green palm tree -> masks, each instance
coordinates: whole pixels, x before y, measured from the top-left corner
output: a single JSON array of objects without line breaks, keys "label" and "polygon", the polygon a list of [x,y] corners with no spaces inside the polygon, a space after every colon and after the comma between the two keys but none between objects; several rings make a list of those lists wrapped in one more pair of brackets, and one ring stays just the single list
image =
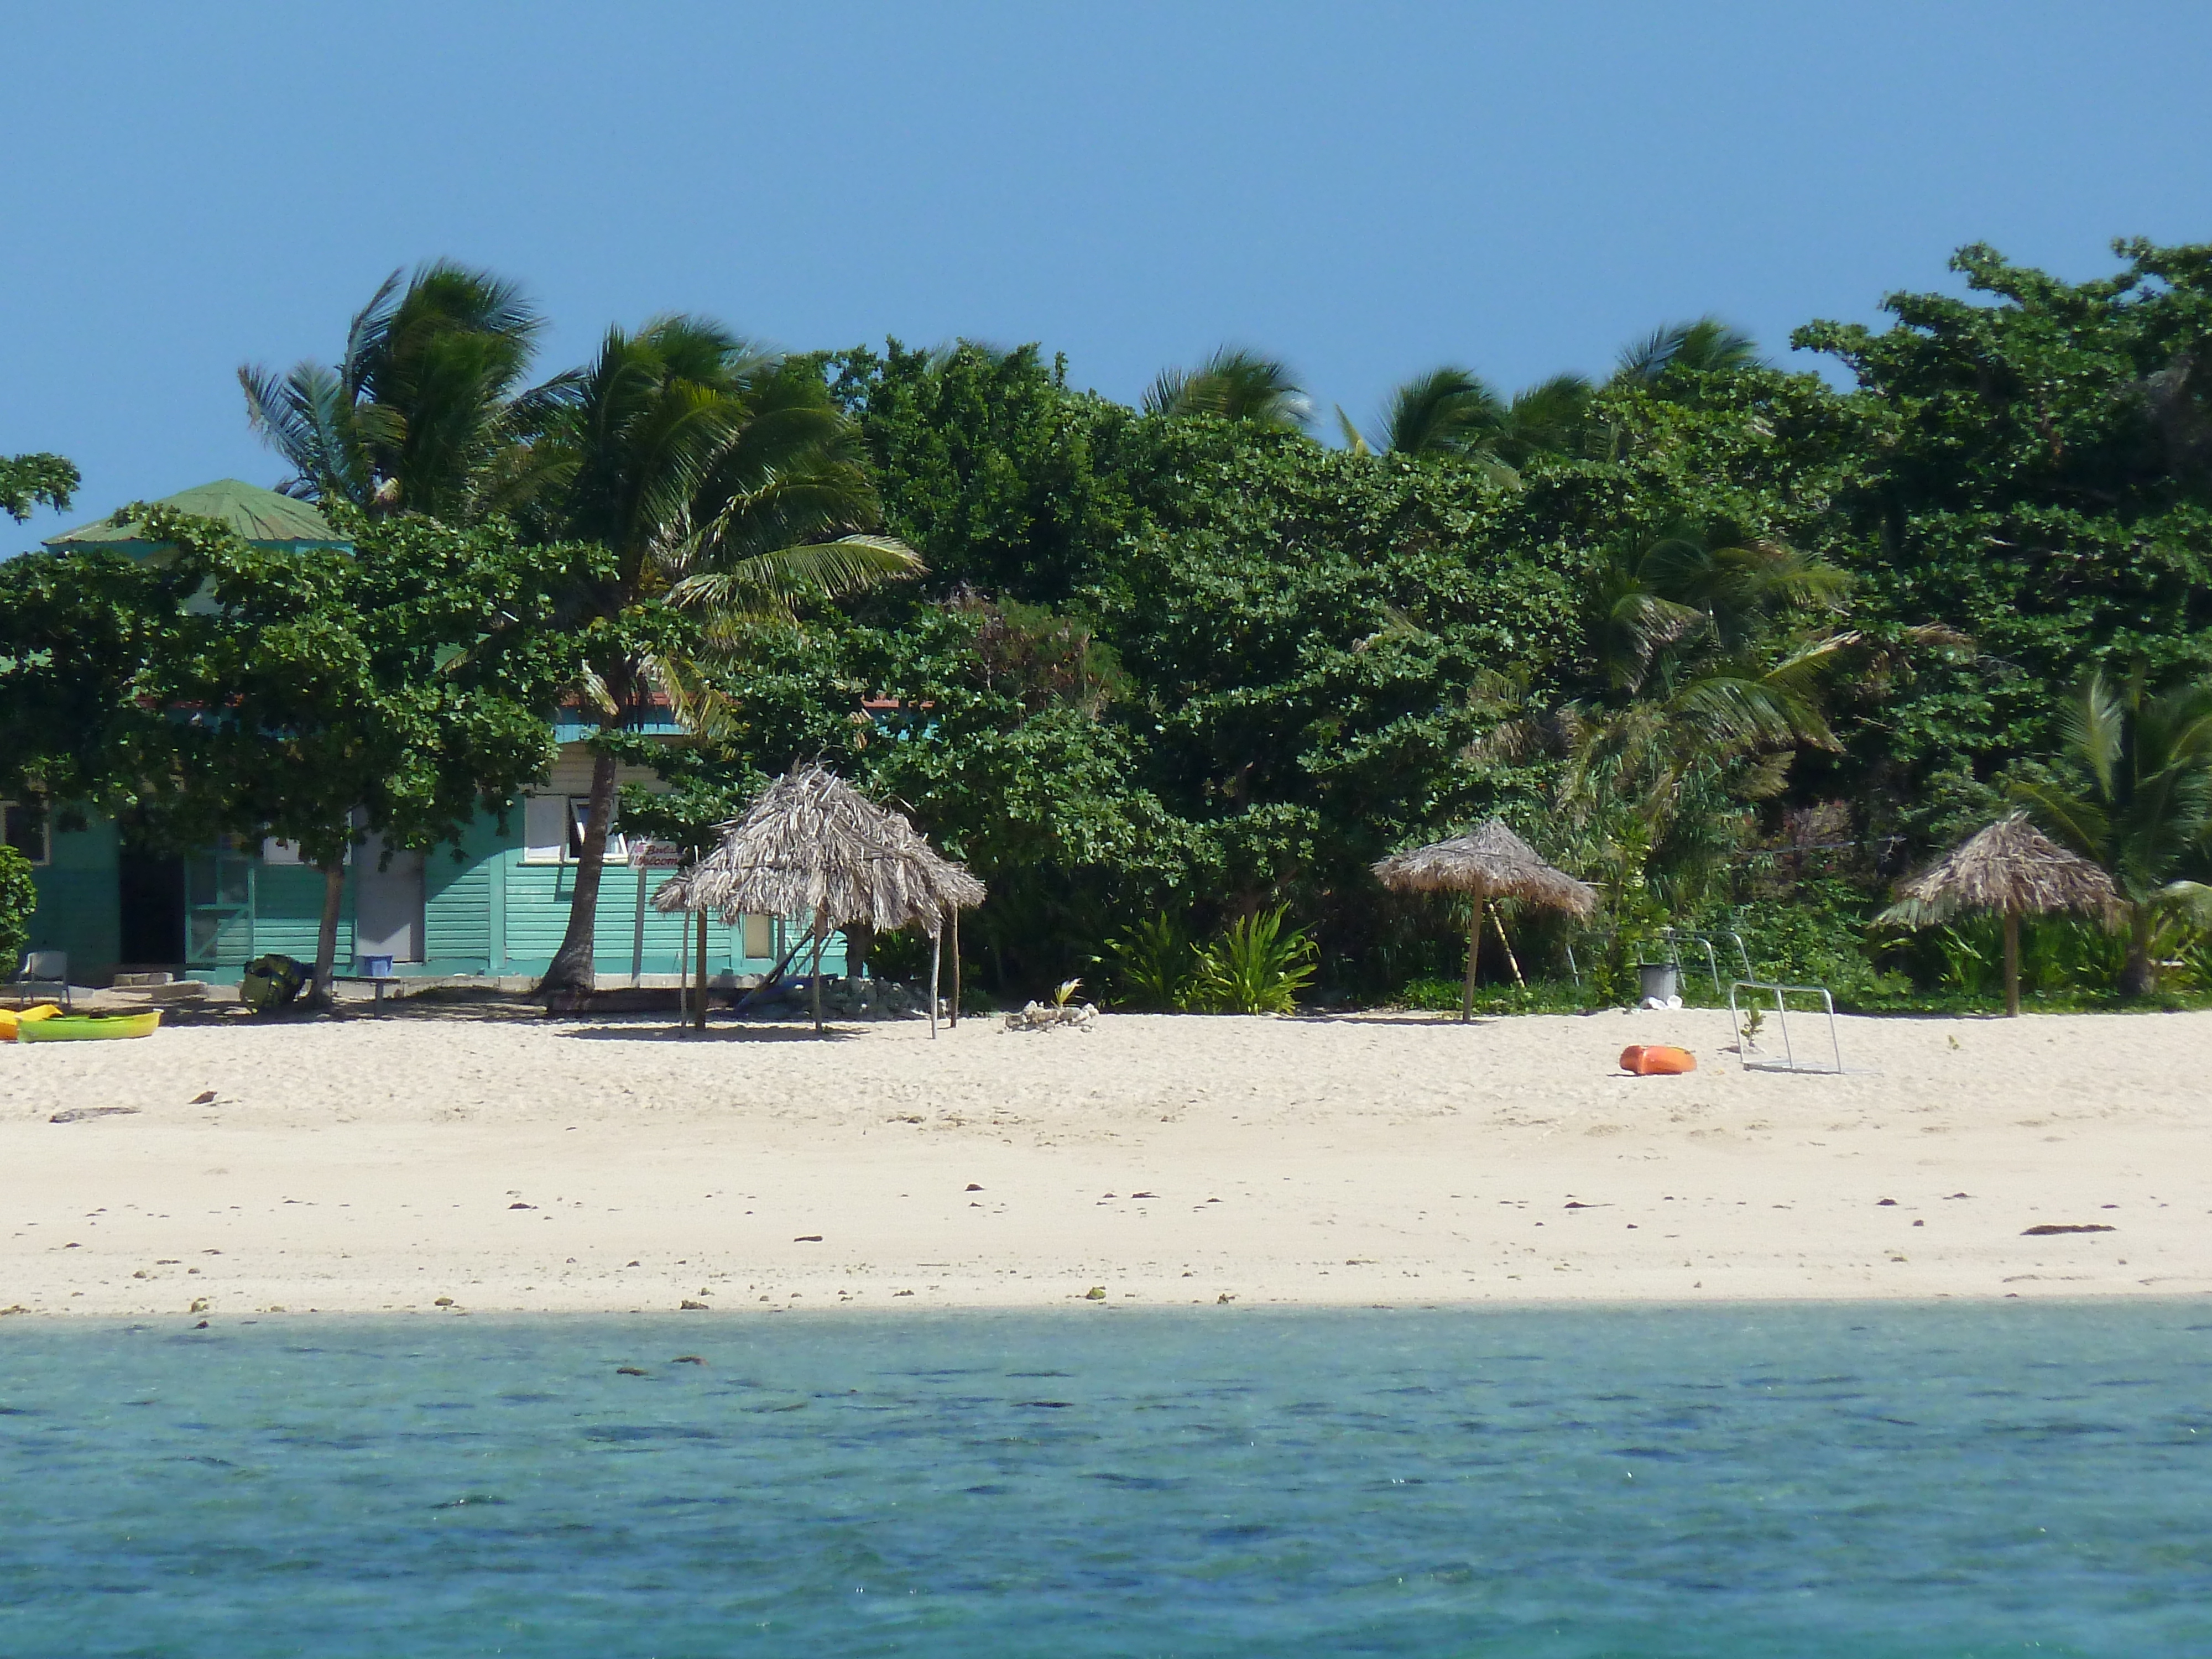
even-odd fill
[{"label": "green palm tree", "polygon": [[1414,378],[1395,388],[1385,418],[1382,448],[1389,453],[1413,456],[1466,453],[1487,450],[1504,416],[1504,404],[1493,390],[1477,376],[1465,369],[1447,365]]},{"label": "green palm tree", "polygon": [[[614,555],[612,575],[579,588],[567,620],[597,640],[577,696],[609,736],[637,720],[658,697],[691,730],[712,732],[728,713],[707,671],[740,652],[749,623],[796,621],[801,605],[839,597],[921,569],[920,558],[901,541],[862,532],[878,513],[854,429],[831,402],[818,376],[701,319],[656,318],[634,334],[611,329],[596,358],[537,398],[532,466],[540,483],[532,522],[549,537],[599,543]],[[593,983],[593,921],[616,793],[617,760],[606,744],[598,749],[568,928],[540,989],[588,992]],[[690,613],[705,656],[672,649],[649,623],[654,611]]]},{"label": "green palm tree", "polygon": [[1562,761],[1553,825],[1563,852],[1613,890],[1617,915],[1630,891],[1662,880],[1684,889],[1669,897],[1687,900],[1729,850],[1730,815],[1781,788],[1796,751],[1837,747],[1821,707],[1832,680],[1864,647],[1856,633],[1808,631],[1797,623],[1839,605],[1845,581],[1835,567],[1772,540],[1746,536],[1732,525],[1682,523],[1645,542],[1623,545],[1597,566],[1584,591],[1583,626],[1594,684],[1592,694],[1547,709],[1530,705],[1525,686],[1500,678],[1475,690],[1494,721],[1475,758],[1510,760],[1546,752]]},{"label": "green palm tree", "polygon": [[1686,322],[1662,325],[1648,337],[1626,348],[1619,359],[1615,379],[1622,381],[1656,382],[1670,371],[1726,372],[1757,367],[1762,362],[1754,339],[1710,315]]},{"label": "green palm tree", "polygon": [[420,266],[404,284],[395,270],[352,321],[343,356],[335,367],[304,361],[283,375],[252,364],[238,369],[252,426],[294,467],[287,492],[317,499],[347,501],[371,514],[408,510],[459,523],[513,503],[527,473],[517,465],[531,404],[517,397],[544,323],[512,283],[445,260]]},{"label": "green palm tree", "polygon": [[1517,392],[1508,404],[1493,449],[1501,460],[1519,469],[1540,454],[1570,456],[1582,453],[1586,445],[1589,402],[1595,390],[1583,376],[1565,372]]},{"label": "green palm tree", "polygon": [[2157,971],[2152,947],[2160,918],[2183,914],[2212,923],[2212,887],[2198,878],[2212,875],[2212,681],[2185,683],[2152,695],[2139,676],[2117,689],[2099,672],[2092,673],[2061,712],[2060,728],[2064,757],[2081,775],[2081,787],[2031,781],[2015,790],[2053,836],[2106,869],[2125,901],[2128,944],[2120,981],[2124,994],[2140,996],[2154,988]]},{"label": "green palm tree", "polygon": [[1279,429],[1304,430],[1309,415],[1308,399],[1285,364],[1243,349],[1222,347],[1195,370],[1164,369],[1145,393],[1140,407],[1146,415],[1173,416],[1200,414]]},{"label": "green palm tree", "polygon": [[1539,454],[1571,454],[1579,452],[1592,388],[1581,376],[1563,374],[1519,392],[1507,401],[1471,371],[1448,365],[1418,376],[1394,390],[1378,444],[1370,445],[1339,407],[1336,416],[1348,448],[1356,454],[1452,455],[1487,459],[1508,479]]}]

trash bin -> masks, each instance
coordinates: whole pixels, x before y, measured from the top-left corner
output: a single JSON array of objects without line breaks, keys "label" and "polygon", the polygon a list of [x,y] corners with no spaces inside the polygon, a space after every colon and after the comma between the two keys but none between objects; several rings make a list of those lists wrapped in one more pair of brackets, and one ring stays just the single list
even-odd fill
[{"label": "trash bin", "polygon": [[1679,996],[1679,970],[1675,963],[1642,963],[1638,966],[1641,1000],[1646,1004],[1656,1003],[1662,1006],[1674,1004]]}]

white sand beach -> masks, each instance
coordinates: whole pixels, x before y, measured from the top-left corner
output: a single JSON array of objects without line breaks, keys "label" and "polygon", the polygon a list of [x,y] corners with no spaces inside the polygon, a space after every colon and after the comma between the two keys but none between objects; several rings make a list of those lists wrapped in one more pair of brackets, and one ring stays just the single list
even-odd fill
[{"label": "white sand beach", "polygon": [[[0,1309],[23,1315],[257,1316],[270,1311],[777,1310],[987,1305],[1370,1304],[2212,1293],[2211,1014],[1844,1021],[1845,1076],[1747,1073],[1731,1053],[1726,1013],[1696,1011],[1456,1023],[1423,1014],[1305,1020],[1104,1016],[1091,1030],[1018,1035],[973,1018],[933,1043],[920,1024],[849,1027],[826,1041],[797,1030],[719,1028],[703,1038],[672,1035],[659,1019],[580,1024],[446,1009],[308,1024],[180,1025],[140,1042],[0,1046]],[[1698,1053],[1693,1075],[1638,1079],[1614,1069],[1625,1043],[1672,1041]],[[2112,1231],[2030,1236],[2039,1224]]]}]

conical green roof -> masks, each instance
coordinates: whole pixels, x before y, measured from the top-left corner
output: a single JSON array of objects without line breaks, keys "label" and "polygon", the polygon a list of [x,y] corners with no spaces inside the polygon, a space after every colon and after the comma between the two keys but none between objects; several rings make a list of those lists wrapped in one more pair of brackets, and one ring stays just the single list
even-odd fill
[{"label": "conical green roof", "polygon": [[[222,522],[251,543],[270,544],[346,544],[325,517],[310,503],[234,479],[225,479],[180,491],[153,504]],[[105,547],[124,548],[149,545],[137,518],[118,522],[117,514],[50,537],[44,544],[56,550]]]}]

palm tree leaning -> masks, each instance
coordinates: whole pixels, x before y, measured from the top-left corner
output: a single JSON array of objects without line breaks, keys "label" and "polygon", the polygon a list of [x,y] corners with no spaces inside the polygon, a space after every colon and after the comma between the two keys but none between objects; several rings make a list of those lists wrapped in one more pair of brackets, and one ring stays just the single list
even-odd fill
[{"label": "palm tree leaning", "polygon": [[523,442],[533,404],[518,394],[544,323],[513,283],[444,260],[419,266],[404,284],[395,270],[353,320],[337,366],[303,361],[283,375],[252,364],[238,369],[252,425],[295,469],[286,492],[313,499],[349,501],[371,514],[410,510],[459,525],[517,503],[529,477]]},{"label": "palm tree leaning", "polygon": [[2153,694],[2138,674],[2124,687],[2114,687],[2100,671],[2092,673],[2061,711],[2060,726],[2063,756],[2079,773],[2075,787],[2055,781],[2024,781],[2014,792],[2058,840],[2105,868],[2125,901],[2128,940],[2120,987],[2124,994],[2144,995],[2156,986],[2153,944],[2160,919],[2180,915],[2212,925],[2212,681],[2185,682]]},{"label": "palm tree leaning", "polygon": [[[568,620],[597,641],[577,696],[600,727],[567,931],[539,989],[586,994],[594,985],[593,940],[599,890],[616,798],[617,761],[610,740],[659,696],[690,729],[711,732],[727,712],[710,669],[741,653],[745,626],[765,620],[795,623],[799,605],[845,595],[921,568],[918,556],[901,541],[862,532],[878,513],[854,428],[830,401],[820,378],[702,319],[671,315],[630,333],[611,329],[592,363],[562,378],[538,399],[531,465],[542,487],[532,517],[548,538],[598,542],[614,556],[611,577],[579,586]],[[690,647],[649,624],[653,614],[686,617]]]}]

